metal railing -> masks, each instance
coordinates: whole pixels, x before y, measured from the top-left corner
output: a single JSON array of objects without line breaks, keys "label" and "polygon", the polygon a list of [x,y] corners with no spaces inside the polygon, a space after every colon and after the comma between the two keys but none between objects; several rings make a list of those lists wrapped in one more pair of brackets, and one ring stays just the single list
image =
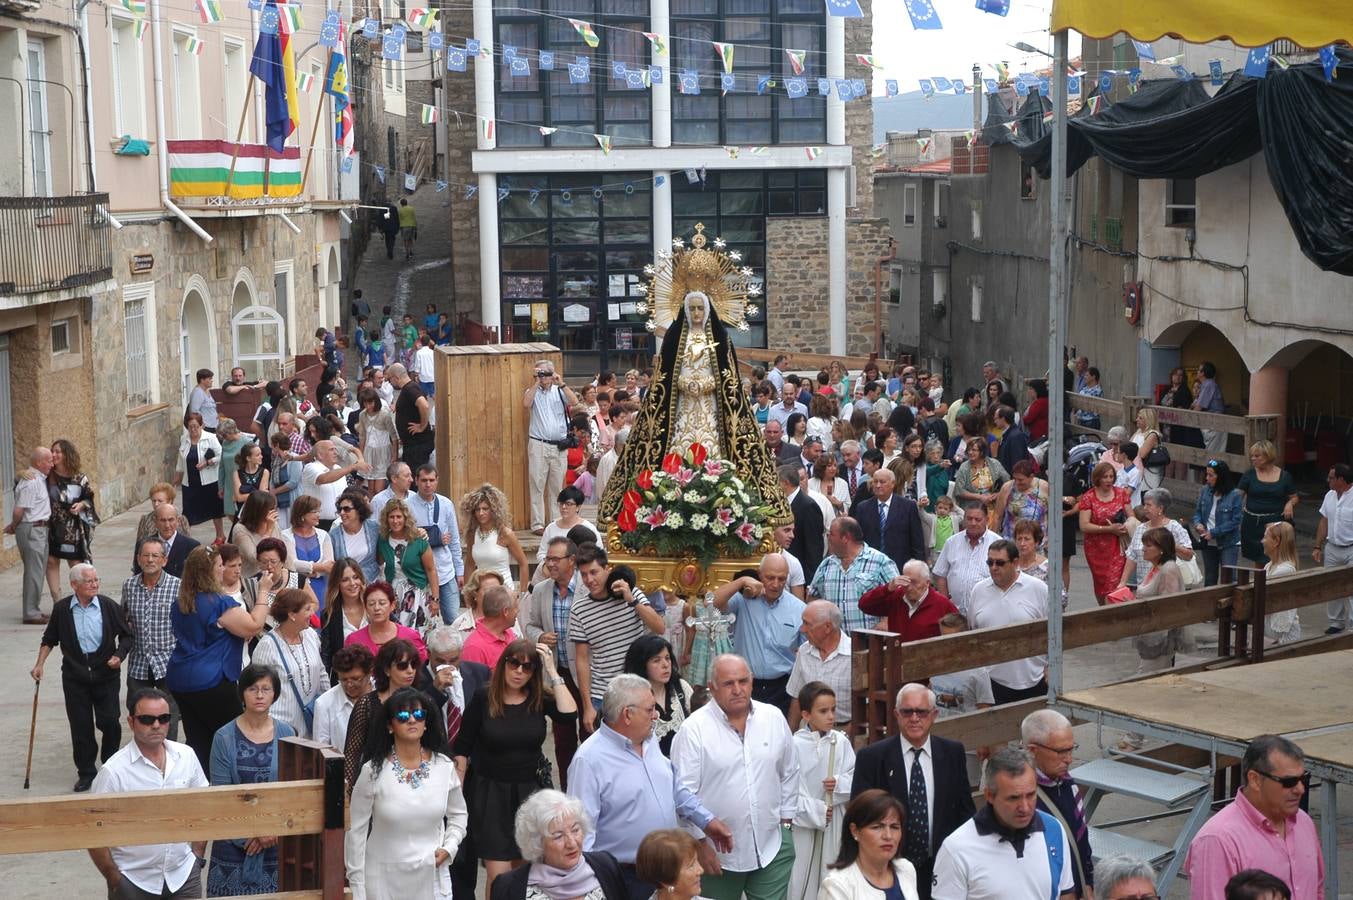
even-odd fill
[{"label": "metal railing", "polygon": [[27,294],[89,285],[112,277],[112,252],[109,223],[104,216],[109,199],[107,194],[85,194],[65,197],[0,197],[0,294]]}]

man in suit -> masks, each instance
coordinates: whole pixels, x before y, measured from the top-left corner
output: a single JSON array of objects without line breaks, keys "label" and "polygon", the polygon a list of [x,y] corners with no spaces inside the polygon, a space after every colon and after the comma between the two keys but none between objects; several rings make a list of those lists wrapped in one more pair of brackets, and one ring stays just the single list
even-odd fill
[{"label": "man in suit", "polygon": [[119,750],[121,735],[120,685],[121,663],[132,647],[134,639],[119,604],[99,592],[99,577],[93,565],[83,563],[71,567],[70,579],[73,594],[57,602],[44,632],[36,662],[30,673],[35,682],[42,679],[45,662],[53,648],[60,646],[62,654],[62,686],[77,774],[74,792],[89,791],[96,773],[95,758],[99,746],[95,736],[95,726],[103,735],[101,759],[105,762]]},{"label": "man in suit", "polygon": [[[461,660],[464,639],[459,632],[443,624],[429,632],[426,638],[428,661],[417,673],[415,687],[436,702],[441,709],[450,744],[458,733],[467,704],[477,691],[487,688],[492,671],[482,664]],[[452,893],[455,900],[475,900],[478,863],[473,846],[473,836],[467,836],[462,842],[451,864]]]},{"label": "man in suit", "polygon": [[870,483],[874,496],[860,505],[855,516],[863,531],[868,545],[885,553],[896,565],[900,571],[912,559],[926,560],[928,556],[919,509],[914,501],[902,494],[895,493],[895,476],[891,469],[883,468],[871,476]]},{"label": "man in suit", "polygon": [[825,537],[827,525],[821,508],[801,486],[801,467],[793,462],[780,467],[778,471],[779,481],[794,519],[794,537],[788,549],[802,564],[806,580],[811,583],[825,552]]},{"label": "man in suit", "polygon": [[779,463],[787,463],[797,460],[800,454],[799,448],[792,444],[783,440],[784,429],[781,423],[771,419],[764,427],[763,431],[768,450],[773,458]]},{"label": "man in suit", "polygon": [[[190,552],[200,544],[188,534],[178,531],[179,512],[171,503],[163,503],[155,508],[155,524],[158,536],[165,543],[165,562],[162,571],[177,578],[181,578],[185,561]],[[141,567],[138,559],[139,549],[139,544],[134,549],[133,558],[134,562],[133,569],[134,574],[141,574]]]},{"label": "man in suit", "polygon": [[852,494],[849,512],[852,517],[856,517],[862,504],[871,499],[873,495],[870,483],[874,474],[883,468],[884,458],[883,452],[877,449],[868,449],[861,456],[861,470],[863,477],[859,479],[857,489]]},{"label": "man in suit", "polygon": [[900,737],[888,737],[861,750],[857,757],[851,791],[852,798],[873,787],[888,791],[906,804],[908,811],[902,855],[916,867],[919,898],[930,900],[935,856],[946,837],[974,815],[975,809],[968,781],[964,746],[959,742],[931,735],[931,729],[938,716],[934,693],[922,684],[910,683],[903,686],[896,696],[895,709]]}]

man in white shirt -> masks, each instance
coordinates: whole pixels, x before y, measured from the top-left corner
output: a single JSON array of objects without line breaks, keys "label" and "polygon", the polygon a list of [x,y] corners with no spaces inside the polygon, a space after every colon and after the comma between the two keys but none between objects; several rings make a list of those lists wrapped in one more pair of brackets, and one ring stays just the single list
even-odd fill
[{"label": "man in white shirt", "polygon": [[786,584],[786,589],[801,601],[806,599],[806,580],[802,564],[789,549],[794,539],[794,524],[792,523],[776,527],[774,534],[776,542],[780,549],[776,552],[785,559],[788,566],[788,576]]},{"label": "man in white shirt", "polygon": [[355,702],[371,690],[371,673],[375,658],[363,644],[347,644],[333,654],[332,667],[339,681],[315,700],[313,741],[338,749],[344,749],[350,716]]},{"label": "man in white shirt", "polygon": [[531,528],[535,534],[542,535],[547,522],[559,518],[557,495],[562,488],[567,462],[567,451],[559,446],[569,436],[568,409],[578,407],[578,399],[572,390],[557,376],[553,362],[539,359],[534,366],[534,382],[524,390],[522,400],[523,406],[530,411],[530,423],[527,446],[527,461],[530,495]]},{"label": "man in white shirt", "polygon": [[372,384],[386,407],[388,408],[393,406],[395,392],[394,387],[386,378],[383,367],[377,367],[373,369],[372,378]]},{"label": "man in white shirt", "polygon": [[785,383],[784,375],[789,371],[790,363],[788,356],[784,354],[780,354],[775,359],[772,367],[767,373],[767,380],[773,384],[777,392],[781,391]]},{"label": "man in white shirt", "polygon": [[[167,740],[171,716],[168,694],[151,688],[135,692],[128,702],[132,741],[108,759],[94,779],[93,792],[97,794],[201,788],[210,786],[194,753],[187,745]],[[110,898],[198,898],[202,891],[200,872],[206,841],[134,846],[93,848],[87,851],[108,885]]]},{"label": "man in white shirt", "polygon": [[53,465],[52,451],[46,447],[38,447],[32,451],[30,470],[15,483],[12,520],[4,526],[4,533],[15,536],[23,563],[22,619],[24,624],[45,625],[50,618],[40,610],[40,600],[45,577],[48,552],[48,522],[51,511],[47,479]]},{"label": "man in white shirt", "polygon": [[1022,749],[1002,748],[989,757],[983,788],[987,804],[946,838],[935,860],[932,900],[1046,900],[1050,897],[1066,900],[1075,898],[1072,854],[1076,850],[1057,819],[1037,809],[1037,777],[1030,755]]},{"label": "man in white shirt", "polygon": [[936,590],[947,596],[965,618],[970,618],[969,594],[976,583],[987,577],[987,549],[1001,537],[987,528],[988,517],[985,508],[980,501],[971,501],[964,506],[963,531],[950,537],[943,547],[933,569]]},{"label": "man in white shirt", "polygon": [[356,462],[347,466],[338,466],[336,449],[331,440],[322,440],[314,445],[316,461],[306,464],[303,469],[301,495],[314,497],[319,503],[319,528],[327,533],[337,517],[336,504],[338,498],[347,487],[346,476],[358,470],[361,464]]},{"label": "man in white shirt", "polygon": [[682,785],[704,800],[710,812],[732,829],[732,849],[718,853],[707,840],[700,841],[698,854],[705,873],[702,894],[712,900],[738,900],[745,893],[749,900],[769,900],[786,897],[795,857],[789,830],[798,805],[799,768],[792,736],[783,716],[775,707],[752,700],[753,675],[745,660],[731,653],[714,659],[708,686],[711,702],[689,716],[672,743],[671,758]]},{"label": "man in white shirt", "polygon": [[850,638],[843,629],[844,614],[834,602],[819,599],[811,601],[803,607],[800,630],[807,642],[799,647],[785,690],[791,699],[788,716],[791,729],[797,730],[801,717],[797,696],[805,684],[819,680],[831,687],[836,695],[836,725],[841,726],[849,723],[851,718],[852,679],[850,645]]},{"label": "man in white shirt", "polygon": [[[1330,487],[1320,506],[1320,515],[1312,558],[1325,567],[1340,567],[1353,562],[1353,492],[1349,491],[1353,470],[1347,463],[1337,463],[1328,471],[1327,482]],[[1344,597],[1327,603],[1328,627],[1324,634],[1336,634],[1344,631],[1353,617],[1353,598]]]},{"label": "man in white shirt", "polygon": [[[1048,587],[1043,581],[1020,572],[1017,564],[1018,550],[1013,541],[997,540],[987,549],[990,578],[977,583],[970,592],[968,618],[974,629],[1006,626],[1047,618]],[[1047,690],[1045,676],[1047,661],[1046,654],[992,665],[989,671],[993,695],[997,705],[1045,696]]]},{"label": "man in white shirt", "polygon": [[464,583],[464,563],[458,523],[454,504],[448,497],[438,494],[439,476],[435,466],[425,464],[417,471],[417,496],[408,500],[416,524],[428,532],[437,572],[441,582],[439,586],[439,604],[443,623],[453,622],[460,611],[460,591]]}]

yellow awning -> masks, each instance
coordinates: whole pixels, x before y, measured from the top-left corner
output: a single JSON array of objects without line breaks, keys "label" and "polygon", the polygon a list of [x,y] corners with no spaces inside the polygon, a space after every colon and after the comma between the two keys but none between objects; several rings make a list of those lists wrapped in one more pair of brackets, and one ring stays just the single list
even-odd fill
[{"label": "yellow awning", "polygon": [[1245,47],[1265,45],[1283,38],[1310,49],[1341,41],[1353,43],[1353,0],[1179,0],[1054,0],[1051,23],[1053,32],[1071,28],[1092,38],[1106,38],[1121,31],[1145,42],[1170,34],[1196,44],[1225,38]]}]

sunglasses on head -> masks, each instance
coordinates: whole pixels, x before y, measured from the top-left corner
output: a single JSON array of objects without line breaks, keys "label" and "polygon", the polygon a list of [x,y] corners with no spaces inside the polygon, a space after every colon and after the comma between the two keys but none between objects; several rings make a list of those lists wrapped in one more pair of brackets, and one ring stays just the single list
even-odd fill
[{"label": "sunglasses on head", "polygon": [[426,717],[425,709],[419,708],[412,710],[401,710],[394,713],[392,719],[400,724],[406,724],[411,721],[418,722],[423,722]]},{"label": "sunglasses on head", "polygon": [[168,725],[172,719],[172,715],[168,713],[158,715],[138,714],[133,718],[142,725],[148,727],[155,724]]},{"label": "sunglasses on head", "polygon": [[534,672],[538,666],[538,660],[534,659],[521,659],[509,656],[506,660],[507,665],[514,668],[530,672]]}]

